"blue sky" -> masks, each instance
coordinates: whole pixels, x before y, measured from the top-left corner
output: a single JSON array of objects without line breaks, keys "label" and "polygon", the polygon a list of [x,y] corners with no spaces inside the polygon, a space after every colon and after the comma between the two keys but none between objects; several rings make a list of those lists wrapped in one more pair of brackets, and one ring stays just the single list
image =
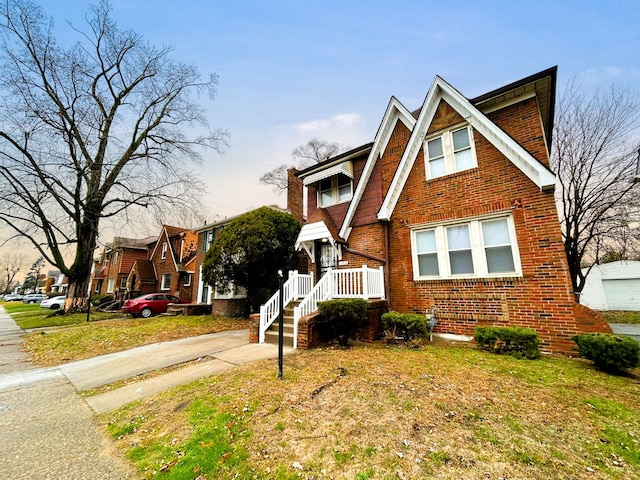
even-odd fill
[{"label": "blue sky", "polygon": [[[208,155],[202,171],[210,186],[206,201],[213,216],[230,216],[264,204],[279,203],[284,206],[285,199],[257,182],[261,174],[281,164],[292,162],[291,149],[315,137],[355,147],[372,140],[390,97],[394,95],[411,110],[420,106],[436,73],[470,98],[555,65],[559,68],[559,88],[574,75],[583,80],[585,89],[619,83],[636,89],[640,82],[640,9],[634,1],[560,1],[510,2],[500,1],[308,1],[112,0],[113,15],[121,28],[132,28],[155,45],[173,45],[175,57],[198,66],[203,74],[219,74],[219,95],[209,108],[210,125],[229,129],[231,145],[223,156]],[[48,12],[54,16],[60,32],[68,32],[65,19],[81,25],[86,3],[81,0],[42,1]]]},{"label": "blue sky", "polygon": [[[270,189],[257,183],[261,174],[281,164],[292,164],[291,150],[314,137],[355,147],[372,140],[391,95],[395,96],[409,109],[419,108],[435,75],[439,75],[469,98],[474,97],[557,64],[559,71],[559,90],[570,79],[577,76],[586,90],[618,83],[640,92],[640,9],[635,1],[456,1],[324,1],[112,0],[113,16],[120,28],[132,28],[153,44],[174,46],[174,58],[197,65],[203,74],[216,73],[220,80],[218,97],[208,108],[211,126],[228,129],[231,143],[224,155],[208,154],[200,171],[210,188],[206,200],[212,220],[234,215],[265,204],[285,204],[285,195],[277,196]],[[65,19],[82,28],[87,4],[84,0],[40,0],[47,13],[55,17],[57,33],[67,40],[71,31]]]}]

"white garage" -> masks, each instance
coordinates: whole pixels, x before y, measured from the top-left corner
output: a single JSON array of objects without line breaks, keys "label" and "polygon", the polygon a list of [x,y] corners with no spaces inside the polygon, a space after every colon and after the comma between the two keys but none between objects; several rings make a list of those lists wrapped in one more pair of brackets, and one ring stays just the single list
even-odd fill
[{"label": "white garage", "polygon": [[580,297],[580,303],[595,310],[613,310],[640,311],[640,261],[617,261],[593,267],[587,277],[585,286]]}]

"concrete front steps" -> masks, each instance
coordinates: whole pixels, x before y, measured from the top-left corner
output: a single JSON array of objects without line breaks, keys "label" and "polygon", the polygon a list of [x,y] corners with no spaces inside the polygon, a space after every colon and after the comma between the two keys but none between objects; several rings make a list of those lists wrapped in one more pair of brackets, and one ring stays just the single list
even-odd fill
[{"label": "concrete front steps", "polygon": [[[294,307],[300,304],[297,300],[296,302],[292,302],[287,306],[285,308],[283,320],[283,342],[284,346],[293,347],[294,316]],[[279,331],[279,318],[276,319],[265,333],[265,343],[274,344],[278,345]]]},{"label": "concrete front steps", "polygon": [[207,304],[175,304],[168,307],[167,312],[161,315],[169,316],[186,315],[202,315],[211,314],[212,310],[212,306]]}]

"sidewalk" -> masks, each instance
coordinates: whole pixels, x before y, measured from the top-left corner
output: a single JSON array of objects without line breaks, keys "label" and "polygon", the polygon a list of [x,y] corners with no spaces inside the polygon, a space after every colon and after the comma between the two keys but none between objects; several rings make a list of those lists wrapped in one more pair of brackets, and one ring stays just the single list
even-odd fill
[{"label": "sidewalk", "polygon": [[[94,414],[107,412],[133,401],[141,399],[202,377],[230,370],[240,365],[259,360],[277,358],[277,345],[249,344],[247,330],[225,332],[148,345],[53,367],[33,368],[20,348],[23,332],[0,305],[0,436],[3,446],[0,450],[0,478],[25,479],[53,479],[114,480],[136,478],[129,465],[110,454],[94,420]],[[89,389],[197,359],[197,364],[127,385],[103,394],[82,398],[77,395],[77,391]],[[287,347],[286,354],[294,351]]]}]

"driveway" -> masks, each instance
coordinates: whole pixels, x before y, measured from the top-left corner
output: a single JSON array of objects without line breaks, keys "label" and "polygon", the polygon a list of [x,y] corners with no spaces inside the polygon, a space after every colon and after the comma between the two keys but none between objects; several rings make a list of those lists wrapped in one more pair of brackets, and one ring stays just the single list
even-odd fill
[{"label": "driveway", "polygon": [[619,334],[626,335],[634,339],[640,343],[640,324],[630,324],[610,323],[611,328],[615,334]]}]

